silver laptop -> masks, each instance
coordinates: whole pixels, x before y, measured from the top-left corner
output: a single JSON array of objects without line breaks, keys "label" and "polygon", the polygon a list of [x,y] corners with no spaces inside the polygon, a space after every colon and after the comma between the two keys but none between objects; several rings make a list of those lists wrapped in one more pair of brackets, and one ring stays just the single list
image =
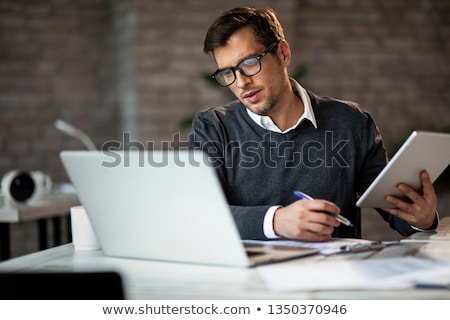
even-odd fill
[{"label": "silver laptop", "polygon": [[260,245],[245,246],[241,240],[214,169],[209,163],[207,156],[203,152],[180,151],[64,151],[59,155],[71,181],[76,188],[78,196],[88,215],[104,254],[108,256],[241,267],[247,267],[315,254],[319,251],[314,248],[284,248]]}]

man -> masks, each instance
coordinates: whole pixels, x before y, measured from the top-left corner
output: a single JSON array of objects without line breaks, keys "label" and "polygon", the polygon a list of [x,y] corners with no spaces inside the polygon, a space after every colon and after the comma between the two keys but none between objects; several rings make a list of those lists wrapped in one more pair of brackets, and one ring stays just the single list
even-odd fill
[{"label": "man", "polygon": [[[222,86],[229,88],[238,99],[228,105],[199,112],[194,118],[189,139],[189,148],[205,150],[217,169],[218,175],[242,238],[247,239],[262,239],[285,238],[318,241],[323,241],[335,237],[361,237],[360,212],[355,206],[358,195],[362,194],[387,163],[386,154],[379,131],[371,115],[355,103],[320,97],[306,90],[287,74],[292,52],[284,36],[283,30],[273,10],[243,7],[230,10],[218,17],[209,28],[204,43],[204,52],[212,55],[219,69],[211,76]],[[392,209],[378,210],[391,227],[404,236],[415,232],[435,229],[438,223],[436,210],[437,198],[429,176],[424,171],[420,176],[424,188],[420,194],[402,183],[397,187],[412,201],[406,202],[388,195],[386,200],[396,207]],[[298,189],[315,198],[307,201],[300,200],[292,193]],[[341,224],[335,217],[339,213],[354,223],[352,227]]]}]

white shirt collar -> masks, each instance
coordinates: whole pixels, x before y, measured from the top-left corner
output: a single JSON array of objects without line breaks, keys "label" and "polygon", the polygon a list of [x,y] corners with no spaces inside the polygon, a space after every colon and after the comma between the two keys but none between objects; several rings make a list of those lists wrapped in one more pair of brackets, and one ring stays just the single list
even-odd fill
[{"label": "white shirt collar", "polygon": [[283,131],[282,131],[277,127],[269,116],[262,116],[254,113],[247,108],[247,112],[252,120],[260,126],[268,130],[280,133],[286,133],[294,129],[305,119],[310,121],[317,130],[317,124],[311,104],[310,98],[305,89],[295,80],[291,78],[290,80],[292,87],[294,91],[301,99],[303,103],[304,107],[304,112],[302,116],[298,120],[295,125]]}]

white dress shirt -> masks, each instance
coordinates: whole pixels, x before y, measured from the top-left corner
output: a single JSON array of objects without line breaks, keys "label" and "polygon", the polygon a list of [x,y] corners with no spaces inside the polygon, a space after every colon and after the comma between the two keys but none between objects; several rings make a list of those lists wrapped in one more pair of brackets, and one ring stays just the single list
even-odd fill
[{"label": "white dress shirt", "polygon": [[[317,130],[317,125],[315,117],[312,109],[311,102],[309,96],[306,91],[298,82],[291,78],[291,84],[294,91],[301,99],[303,103],[304,107],[304,112],[299,118],[297,122],[291,127],[283,131],[278,127],[276,125],[269,116],[262,116],[251,112],[247,107],[247,111],[251,119],[260,126],[268,130],[275,132],[284,134],[296,128],[299,124],[305,120],[309,120]],[[275,211],[281,206],[272,206],[267,211],[264,219],[263,228],[264,233],[267,238],[272,239],[279,238],[276,234],[273,227],[273,222]]]}]

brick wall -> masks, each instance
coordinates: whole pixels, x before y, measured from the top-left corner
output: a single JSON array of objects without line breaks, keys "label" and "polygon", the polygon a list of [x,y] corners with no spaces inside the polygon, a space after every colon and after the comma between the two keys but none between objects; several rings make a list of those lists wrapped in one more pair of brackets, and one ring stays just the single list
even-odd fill
[{"label": "brick wall", "polygon": [[[131,133],[132,138],[144,142],[155,141],[157,147],[180,131],[183,140],[188,132],[179,124],[198,110],[223,103],[231,98],[226,89],[213,87],[202,78],[202,74],[212,72],[216,67],[210,57],[202,53],[203,37],[210,23],[222,10],[241,5],[242,1],[188,0],[184,1],[128,0],[0,0],[0,175],[12,168],[45,170],[56,180],[67,179],[57,154],[64,149],[84,149],[80,142],[61,133],[52,126],[57,117],[67,121],[87,132],[99,147],[108,140],[120,140],[124,131]],[[277,11],[293,51],[292,71],[305,65],[309,73],[300,81],[308,88],[320,94],[358,101],[374,115],[389,146],[397,146],[413,128],[442,128],[450,126],[449,100],[450,66],[449,60],[450,0],[362,0],[258,1],[245,1],[247,5],[271,6]]]},{"label": "brick wall", "polygon": [[320,1],[300,2],[298,12],[299,22],[296,26],[296,35],[295,48],[299,55],[299,60],[310,68],[310,73],[304,81],[305,85],[322,94],[358,101],[374,115],[390,148],[391,152],[414,128],[450,130],[450,94],[448,89],[450,84],[450,1],[411,1],[397,0],[367,1],[336,1],[334,5],[330,5],[331,1]]},{"label": "brick wall", "polygon": [[96,143],[115,134],[116,117],[114,104],[107,100],[111,84],[108,51],[108,45],[111,19],[106,1],[93,0],[77,1],[14,1],[0,1],[0,147],[0,173],[12,169],[42,169],[52,175],[55,180],[62,179],[64,173],[58,157],[59,150],[85,148],[80,142],[63,134],[54,128],[54,121],[59,118],[67,121],[91,134]]}]

